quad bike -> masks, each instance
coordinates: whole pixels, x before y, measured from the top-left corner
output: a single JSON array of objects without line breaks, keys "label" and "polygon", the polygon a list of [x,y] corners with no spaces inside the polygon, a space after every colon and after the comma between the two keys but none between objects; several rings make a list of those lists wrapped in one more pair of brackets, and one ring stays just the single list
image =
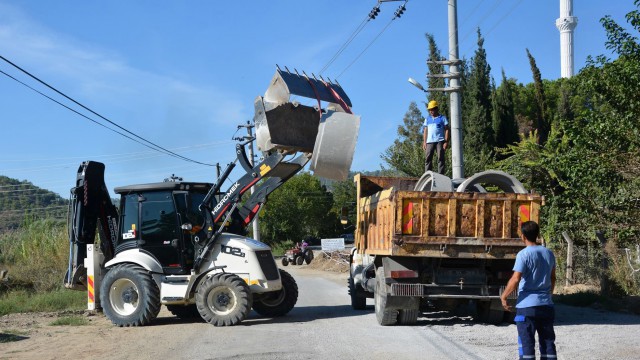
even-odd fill
[{"label": "quad bike", "polygon": [[282,265],[286,266],[290,263],[293,265],[302,265],[303,263],[310,264],[314,257],[313,251],[310,249],[303,250],[299,248],[293,248],[286,251],[284,256],[281,261]]}]

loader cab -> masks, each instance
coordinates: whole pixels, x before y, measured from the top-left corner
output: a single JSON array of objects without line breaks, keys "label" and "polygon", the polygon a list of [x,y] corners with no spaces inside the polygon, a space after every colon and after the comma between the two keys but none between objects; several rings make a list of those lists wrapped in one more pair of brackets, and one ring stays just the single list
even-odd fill
[{"label": "loader cab", "polygon": [[136,248],[146,252],[154,257],[161,265],[165,274],[188,274],[192,268],[197,246],[200,241],[205,239],[204,225],[205,219],[199,208],[211,186],[207,183],[170,182],[127,186],[115,188],[115,192],[121,195],[120,208],[119,235],[115,251],[116,255],[123,251]]}]

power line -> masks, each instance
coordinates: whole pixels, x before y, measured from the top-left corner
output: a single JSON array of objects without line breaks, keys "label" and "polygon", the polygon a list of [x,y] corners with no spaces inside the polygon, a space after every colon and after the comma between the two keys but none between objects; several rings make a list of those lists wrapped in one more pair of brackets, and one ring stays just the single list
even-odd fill
[{"label": "power line", "polygon": [[360,53],[336,78],[336,79],[341,77],[361,56],[370,48],[373,44],[388,28],[391,24],[395,18],[396,17],[392,18],[389,22],[378,34]]},{"label": "power line", "polygon": [[344,51],[355,38],[364,28],[368,23],[371,18],[367,15],[350,36],[347,40],[336,53],[332,57],[327,64],[325,64],[319,72],[320,75],[332,65],[333,63]]},{"label": "power line", "polygon": [[79,106],[129,134],[147,143],[147,144],[142,143],[120,132],[110,128],[69,107],[37,90],[12,76],[0,70],[1,73],[5,75],[54,102],[83,117],[118,134],[138,143],[156,151],[187,161],[196,163],[201,165],[214,166],[213,164],[209,164],[190,159],[166,149],[128,130],[94,111],[58,90],[52,86],[0,55],[0,59],[6,62],[30,77],[40,83]]}]

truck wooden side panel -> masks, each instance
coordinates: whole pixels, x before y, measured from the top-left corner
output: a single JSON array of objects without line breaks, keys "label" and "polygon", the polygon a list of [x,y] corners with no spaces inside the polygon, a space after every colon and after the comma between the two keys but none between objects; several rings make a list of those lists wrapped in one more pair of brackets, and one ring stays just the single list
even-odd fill
[{"label": "truck wooden side panel", "polygon": [[538,221],[542,196],[533,194],[492,193],[423,192],[410,190],[418,179],[370,177],[356,175],[358,196],[357,201],[357,211],[356,246],[359,253],[369,255],[387,255],[450,258],[514,259],[516,254],[523,246],[519,234],[519,226],[522,222],[530,220]]}]

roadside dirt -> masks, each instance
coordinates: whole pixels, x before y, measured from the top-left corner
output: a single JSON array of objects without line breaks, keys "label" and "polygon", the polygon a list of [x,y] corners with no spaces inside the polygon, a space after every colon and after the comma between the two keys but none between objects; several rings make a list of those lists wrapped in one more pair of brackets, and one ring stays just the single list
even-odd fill
[{"label": "roadside dirt", "polygon": [[[209,331],[209,324],[178,321],[163,307],[159,316],[152,326],[137,328],[116,328],[103,314],[84,311],[71,312],[12,314],[0,317],[0,359],[68,359],[73,358],[86,359],[90,358],[111,359],[155,359],[158,355],[173,350],[165,339],[171,338],[173,343],[188,343],[194,326],[203,331]],[[640,351],[637,340],[640,335],[640,317],[627,313],[610,312],[597,305],[589,308],[584,308],[559,305],[557,327],[559,351],[562,348],[563,359],[581,359],[587,354],[586,358],[611,359],[634,359]],[[492,351],[504,352],[505,347],[510,349],[515,330],[512,326],[505,324],[498,326],[468,326],[466,320],[451,320],[435,318],[428,313],[420,322],[419,331],[437,332],[451,341],[472,346],[482,343],[491,348],[486,354]],[[295,270],[314,273],[341,282],[348,277],[348,264],[339,256],[325,258],[319,251],[310,265],[296,266]],[[64,317],[79,317],[88,321],[85,326],[52,326],[55,320]],[[492,358],[505,358],[500,355]],[[485,331],[477,331],[486,327]]]}]

